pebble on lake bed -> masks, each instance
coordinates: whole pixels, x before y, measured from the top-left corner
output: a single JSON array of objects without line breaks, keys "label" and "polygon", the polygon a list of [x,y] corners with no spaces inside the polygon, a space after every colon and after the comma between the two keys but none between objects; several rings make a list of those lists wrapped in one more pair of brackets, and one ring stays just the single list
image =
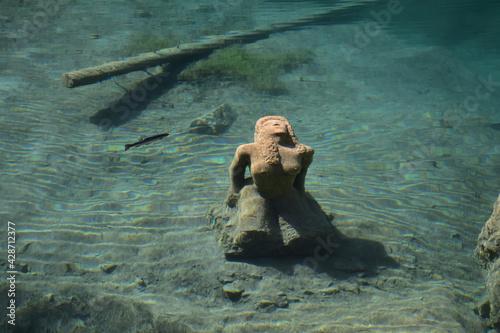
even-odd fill
[{"label": "pebble on lake bed", "polygon": [[101,265],[100,267],[102,271],[108,274],[110,274],[116,269],[118,265],[116,264],[109,264],[107,265]]},{"label": "pebble on lake bed", "polygon": [[239,300],[240,299],[243,292],[244,292],[245,288],[239,285],[230,283],[223,286],[223,290],[230,300],[235,301]]}]

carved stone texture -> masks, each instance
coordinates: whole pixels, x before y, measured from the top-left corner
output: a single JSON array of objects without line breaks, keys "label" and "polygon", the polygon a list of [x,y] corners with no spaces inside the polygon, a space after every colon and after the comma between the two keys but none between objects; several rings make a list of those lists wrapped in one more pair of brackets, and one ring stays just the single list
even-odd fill
[{"label": "carved stone texture", "polygon": [[500,328],[500,242],[500,195],[494,205],[493,213],[484,226],[478,238],[478,242],[475,253],[481,266],[486,270],[486,289],[488,293],[489,303],[489,315],[492,325],[498,329]]},{"label": "carved stone texture", "polygon": [[[322,242],[328,242],[331,246],[337,244],[342,236],[330,222],[332,218],[325,213],[317,202],[305,189],[305,179],[308,168],[312,162],[314,152],[312,148],[299,143],[290,124],[285,118],[277,116],[268,116],[258,120],[255,129],[255,142],[239,146],[230,167],[231,186],[226,201],[212,207],[207,214],[226,257],[249,257],[293,254],[312,255],[315,248]],[[245,171],[248,167],[251,177],[245,179]]]}]

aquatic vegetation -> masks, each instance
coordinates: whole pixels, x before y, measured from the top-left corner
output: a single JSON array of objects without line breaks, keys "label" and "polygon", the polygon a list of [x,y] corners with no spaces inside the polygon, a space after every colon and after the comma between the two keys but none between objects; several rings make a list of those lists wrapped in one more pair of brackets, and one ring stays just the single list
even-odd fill
[{"label": "aquatic vegetation", "polygon": [[179,76],[179,80],[197,82],[204,82],[210,80],[229,80],[239,82],[247,82],[253,89],[267,91],[274,94],[284,93],[285,89],[285,84],[278,79],[280,75],[296,68],[300,65],[311,61],[313,57],[313,53],[309,50],[305,50],[282,52],[277,52],[266,54],[262,51],[248,50],[240,45],[237,45],[216,51],[206,59],[199,61],[182,72]]}]

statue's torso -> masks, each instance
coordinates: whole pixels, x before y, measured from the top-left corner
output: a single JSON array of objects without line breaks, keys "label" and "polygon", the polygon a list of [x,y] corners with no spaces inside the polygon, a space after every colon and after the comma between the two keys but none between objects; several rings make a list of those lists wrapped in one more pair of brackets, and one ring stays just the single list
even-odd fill
[{"label": "statue's torso", "polygon": [[253,154],[250,158],[250,172],[254,182],[262,196],[271,199],[275,198],[292,188],[297,175],[301,170],[301,157],[295,148],[284,147],[280,146],[279,149],[280,159],[280,163],[276,164],[268,164],[260,154]]}]

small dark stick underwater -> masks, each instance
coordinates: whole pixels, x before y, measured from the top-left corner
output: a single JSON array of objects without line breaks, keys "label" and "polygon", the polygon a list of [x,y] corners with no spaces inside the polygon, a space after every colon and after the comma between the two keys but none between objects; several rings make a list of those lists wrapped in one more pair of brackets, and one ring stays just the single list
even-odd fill
[{"label": "small dark stick underwater", "polygon": [[160,140],[168,136],[170,134],[168,133],[164,133],[162,134],[154,135],[146,138],[134,143],[125,145],[125,151],[133,147],[137,147],[155,142]]}]

